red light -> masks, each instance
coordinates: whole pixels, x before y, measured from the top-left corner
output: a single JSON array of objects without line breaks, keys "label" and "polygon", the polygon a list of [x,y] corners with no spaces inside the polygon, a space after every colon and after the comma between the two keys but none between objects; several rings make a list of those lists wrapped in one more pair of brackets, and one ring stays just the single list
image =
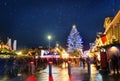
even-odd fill
[{"label": "red light", "polygon": [[33,76],[29,76],[31,77],[28,77],[27,81],[36,81],[36,78]]},{"label": "red light", "polygon": [[33,60],[32,62],[31,60],[30,64],[34,64]]},{"label": "red light", "polygon": [[69,79],[71,81],[73,81],[73,79],[71,75],[70,74]]},{"label": "red light", "polygon": [[71,61],[68,61],[68,63],[71,63]]},{"label": "red light", "polygon": [[50,61],[49,64],[50,64],[54,63]]},{"label": "red light", "polygon": [[49,81],[53,81],[53,77],[51,76],[49,76]]}]

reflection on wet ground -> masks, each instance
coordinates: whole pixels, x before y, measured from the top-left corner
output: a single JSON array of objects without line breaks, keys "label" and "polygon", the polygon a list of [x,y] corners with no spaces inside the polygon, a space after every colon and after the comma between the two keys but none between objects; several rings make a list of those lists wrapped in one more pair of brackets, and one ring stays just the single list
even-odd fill
[{"label": "reflection on wet ground", "polygon": [[[61,68],[54,66],[52,66],[52,72],[53,80],[58,81],[69,81],[68,70],[67,68]],[[49,81],[49,74],[48,70],[49,72],[49,67],[46,68],[46,69],[39,71],[36,75],[38,81]]]},{"label": "reflection on wet ground", "polygon": [[2,74],[4,75],[0,75],[0,81],[6,81],[10,79],[17,77],[16,76],[15,77],[13,73],[13,75],[11,74]]},{"label": "reflection on wet ground", "polygon": [[69,77],[68,72],[68,68],[64,66],[66,65],[61,65],[61,67],[59,66],[54,66],[53,64],[52,69],[52,77],[49,77],[49,69],[48,64],[46,68],[42,70],[42,69],[34,74],[34,75],[35,76],[31,75],[21,74],[23,75],[17,74],[17,77],[13,76],[13,74],[9,75],[9,74],[2,76],[4,75],[0,75],[0,81],[31,81],[29,80],[38,81],[50,81],[49,79],[53,78],[53,81],[120,81],[120,75],[112,75],[104,74],[100,74],[98,70],[97,71],[94,65],[91,65],[91,74],[89,78],[88,73],[87,67],[83,69],[84,68],[78,67],[80,66],[71,67],[71,74]]}]

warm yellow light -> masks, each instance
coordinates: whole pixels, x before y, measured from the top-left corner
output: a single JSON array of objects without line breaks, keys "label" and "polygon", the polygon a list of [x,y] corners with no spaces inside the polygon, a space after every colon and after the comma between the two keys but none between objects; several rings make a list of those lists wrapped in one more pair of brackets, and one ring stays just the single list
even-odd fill
[{"label": "warm yellow light", "polygon": [[69,54],[65,52],[62,53],[62,58],[69,58]]},{"label": "warm yellow light", "polygon": [[22,54],[21,50],[20,52],[17,52],[17,55],[22,55]]},{"label": "warm yellow light", "polygon": [[110,48],[110,51],[115,52],[119,52],[119,49],[117,47],[113,46]]}]

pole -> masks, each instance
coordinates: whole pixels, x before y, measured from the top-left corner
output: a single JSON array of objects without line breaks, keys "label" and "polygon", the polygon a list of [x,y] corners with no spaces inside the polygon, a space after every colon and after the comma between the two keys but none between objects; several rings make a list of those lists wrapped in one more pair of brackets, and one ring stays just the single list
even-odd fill
[{"label": "pole", "polygon": [[90,62],[88,62],[88,74],[90,77],[91,73],[91,69]]},{"label": "pole", "polygon": [[68,74],[70,77],[71,73],[71,64],[70,66],[71,62],[72,61],[68,61]]},{"label": "pole", "polygon": [[49,62],[49,81],[53,81],[52,72],[52,62]]},{"label": "pole", "polygon": [[49,51],[50,49],[50,44],[51,36],[49,34],[48,38],[49,42]]},{"label": "pole", "polygon": [[35,71],[35,66],[33,61],[31,61],[30,64],[30,73],[33,75]]},{"label": "pole", "polygon": [[49,76],[52,76],[52,62],[49,62]]},{"label": "pole", "polygon": [[87,61],[88,73],[90,79],[91,73],[91,64],[90,59],[91,58],[87,57]]},{"label": "pole", "polygon": [[49,40],[49,51],[50,49],[50,38]]}]

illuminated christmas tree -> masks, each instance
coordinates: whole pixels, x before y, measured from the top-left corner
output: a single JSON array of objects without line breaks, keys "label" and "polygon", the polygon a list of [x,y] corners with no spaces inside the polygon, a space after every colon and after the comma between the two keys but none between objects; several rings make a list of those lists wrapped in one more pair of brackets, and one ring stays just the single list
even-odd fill
[{"label": "illuminated christmas tree", "polygon": [[82,38],[79,34],[78,29],[77,31],[76,25],[73,25],[72,29],[68,37],[68,42],[67,40],[68,46],[68,52],[75,52],[77,49],[77,51],[81,51],[83,48],[83,43]]}]

